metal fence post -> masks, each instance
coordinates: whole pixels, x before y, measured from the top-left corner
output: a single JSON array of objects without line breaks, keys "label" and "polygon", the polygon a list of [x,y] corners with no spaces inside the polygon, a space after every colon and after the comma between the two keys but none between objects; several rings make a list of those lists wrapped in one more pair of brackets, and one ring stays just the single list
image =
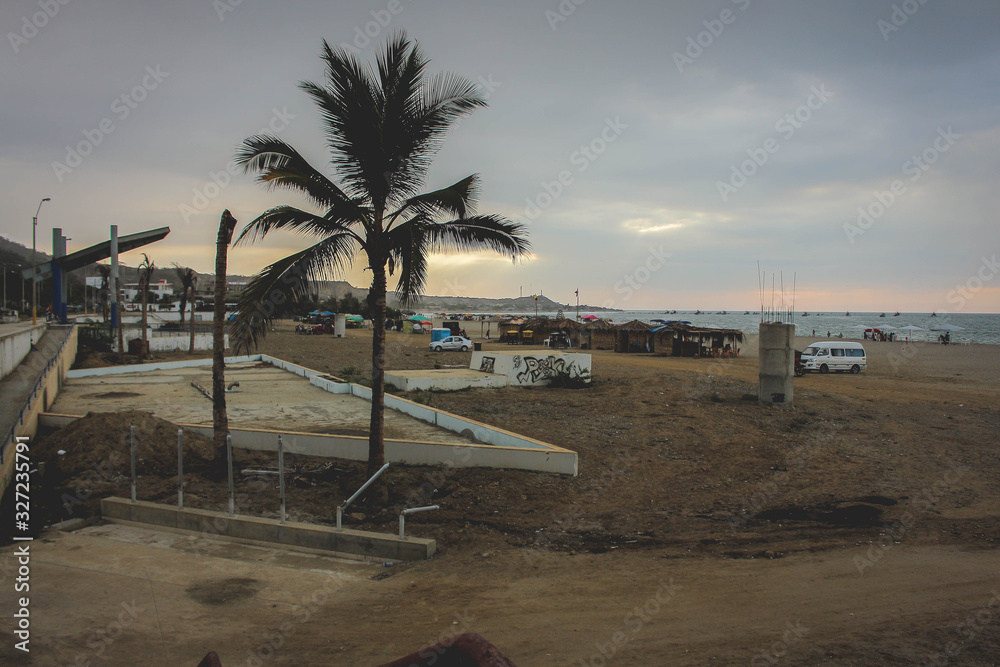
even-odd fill
[{"label": "metal fence post", "polygon": [[136,503],[137,491],[136,468],[136,453],[135,430],[134,424],[130,424],[130,447],[131,469],[131,502]]},{"label": "metal fence post", "polygon": [[279,485],[281,506],[280,517],[280,523],[284,524],[286,520],[285,478],[284,469],[284,453],[282,439],[280,435],[278,437],[278,456],[279,478]]},{"label": "metal fence post", "polygon": [[178,499],[178,507],[183,508],[183,428],[178,428]]},{"label": "metal fence post", "polygon": [[234,488],[233,461],[232,440],[231,433],[227,433],[227,452],[228,474],[229,498],[229,513],[231,517],[235,514]]}]

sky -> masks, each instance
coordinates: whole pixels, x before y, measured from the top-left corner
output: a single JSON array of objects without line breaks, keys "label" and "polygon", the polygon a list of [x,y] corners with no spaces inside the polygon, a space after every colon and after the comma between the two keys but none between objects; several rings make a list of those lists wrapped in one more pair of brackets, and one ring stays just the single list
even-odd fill
[{"label": "sky", "polygon": [[[453,128],[427,176],[426,190],[446,186],[473,172],[482,178],[478,212],[499,214],[527,225],[532,257],[517,263],[490,254],[433,256],[426,294],[503,297],[540,293],[553,299],[623,309],[751,309],[775,295],[797,311],[1000,312],[1000,186],[1000,3],[959,0],[766,1],[436,0],[173,0],[5,0],[0,7],[0,235],[28,245],[38,205],[38,248],[51,252],[51,228],[62,227],[70,252],[107,239],[112,223],[122,235],[169,225],[168,237],[144,249],[160,267],[176,262],[212,274],[219,216],[228,207],[243,226],[272,205],[309,205],[293,191],[268,191],[233,165],[234,152],[245,138],[266,129],[287,141],[334,179],[318,113],[297,83],[322,80],[321,47],[324,39],[370,63],[394,31],[405,30],[431,60],[429,72],[453,72],[476,82],[489,103]],[[277,232],[258,244],[231,249],[230,272],[248,274],[309,243],[302,237]],[[364,287],[371,278],[360,261],[343,279]],[[121,259],[134,267],[142,257],[135,250]]]}]

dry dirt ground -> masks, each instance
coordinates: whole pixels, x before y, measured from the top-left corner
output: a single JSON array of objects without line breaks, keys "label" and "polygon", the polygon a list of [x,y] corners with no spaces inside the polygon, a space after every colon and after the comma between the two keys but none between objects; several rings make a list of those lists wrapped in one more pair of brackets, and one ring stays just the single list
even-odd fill
[{"label": "dry dirt ground", "polygon": [[[276,664],[371,665],[401,656],[458,628],[482,633],[519,665],[814,664],[848,665],[917,664],[993,665],[1000,659],[1000,347],[868,343],[870,369],[860,374],[809,375],[795,380],[795,408],[780,410],[756,405],[756,342],[751,336],[741,360],[682,359],[595,351],[590,389],[513,388],[410,395],[411,399],[578,451],[580,476],[572,478],[523,472],[396,466],[387,471],[392,505],[439,504],[442,509],[408,518],[411,533],[437,539],[439,555],[425,564],[389,567],[337,604],[321,605],[302,631],[265,659]],[[363,481],[363,464],[296,457],[287,500],[291,519],[333,523],[337,504]],[[260,351],[334,375],[364,376],[369,363],[370,334],[352,329],[346,339],[294,335],[286,323],[271,334]],[[426,337],[389,333],[388,369],[467,366],[469,353],[430,353]],[[224,508],[227,493],[208,451],[202,469],[185,476],[185,505]],[[273,476],[248,474],[240,477],[240,512],[275,517],[278,488]],[[58,502],[63,492],[78,488],[88,461],[52,463],[47,470],[52,518],[66,511]],[[75,515],[92,512],[99,495],[128,495],[125,476],[89,476],[87,502],[72,508]],[[176,480],[167,470],[141,483],[145,499],[173,502]],[[350,517],[351,526],[393,532],[397,512],[361,510]],[[96,439],[91,433],[60,433],[37,446],[39,456],[50,457],[72,437]],[[96,456],[128,462],[124,443],[111,439]],[[236,462],[239,470],[274,466],[264,455],[245,453]],[[98,431],[128,423],[129,416],[94,417]],[[209,649],[233,639],[204,631]],[[222,664],[250,664],[243,653]]]}]

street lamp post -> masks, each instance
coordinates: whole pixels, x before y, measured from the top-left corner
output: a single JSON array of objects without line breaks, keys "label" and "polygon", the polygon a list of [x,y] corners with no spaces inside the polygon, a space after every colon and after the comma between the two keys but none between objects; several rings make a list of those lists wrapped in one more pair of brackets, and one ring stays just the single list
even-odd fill
[{"label": "street lamp post", "polygon": [[40,202],[33,219],[32,240],[32,260],[34,264],[32,275],[32,326],[37,325],[37,264],[36,237],[37,220],[38,214],[43,203],[52,199],[44,197]]}]

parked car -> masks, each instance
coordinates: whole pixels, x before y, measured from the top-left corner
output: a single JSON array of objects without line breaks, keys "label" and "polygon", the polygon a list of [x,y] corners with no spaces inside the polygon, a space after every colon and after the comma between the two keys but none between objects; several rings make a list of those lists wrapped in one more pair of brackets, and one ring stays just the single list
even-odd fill
[{"label": "parked car", "polygon": [[437,341],[433,341],[429,346],[432,351],[453,350],[460,350],[464,352],[473,348],[473,342],[467,338],[460,336],[450,336]]}]

